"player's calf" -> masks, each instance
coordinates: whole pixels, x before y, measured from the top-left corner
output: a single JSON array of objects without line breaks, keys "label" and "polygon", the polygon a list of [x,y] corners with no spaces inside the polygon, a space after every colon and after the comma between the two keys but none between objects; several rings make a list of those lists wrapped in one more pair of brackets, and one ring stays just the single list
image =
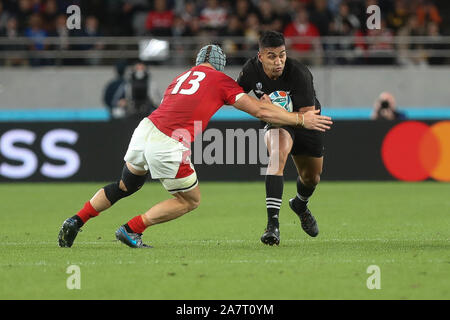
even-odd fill
[{"label": "player's calf", "polygon": [[[197,185],[195,188],[189,191],[185,192],[178,192],[173,194],[174,198],[168,199],[159,203],[155,205],[146,212],[142,216],[143,221],[146,227],[162,223],[164,223],[177,218],[189,212],[195,210],[199,206],[200,202],[200,192]],[[133,231],[139,233],[138,230],[133,229]]]},{"label": "player's calf", "polygon": [[299,178],[298,176],[297,181],[297,196],[289,200],[289,205],[292,210],[296,213],[300,220],[302,228],[306,233],[312,237],[316,237],[318,235],[319,231],[316,221],[314,217],[311,213],[307,206],[309,199],[312,195],[317,185],[313,183],[320,181],[320,175],[311,175],[312,179],[306,180],[311,184],[306,184],[305,180]]},{"label": "player's calf", "polygon": [[320,180],[320,174],[312,173],[306,173],[302,175],[301,178],[300,182],[304,189],[305,188],[313,189],[319,184]]},{"label": "player's calf", "polygon": [[316,186],[320,180],[320,175],[309,175],[311,176],[306,175],[306,180],[302,175],[302,178],[298,177],[297,180],[297,194],[295,198],[291,199],[290,203],[291,207],[297,214],[302,214],[300,213],[306,212],[309,199],[315,191]]},{"label": "player's calf", "polygon": [[180,202],[184,205],[184,209],[186,212],[187,213],[196,209],[200,204],[200,200],[198,199],[187,199],[189,200],[184,199]]}]

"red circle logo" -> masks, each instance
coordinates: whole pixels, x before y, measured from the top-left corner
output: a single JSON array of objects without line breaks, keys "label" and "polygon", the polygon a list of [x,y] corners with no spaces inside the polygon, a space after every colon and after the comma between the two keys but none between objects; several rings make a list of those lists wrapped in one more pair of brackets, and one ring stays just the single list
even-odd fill
[{"label": "red circle logo", "polygon": [[415,121],[405,121],[395,126],[388,132],[383,141],[382,145],[381,154],[384,165],[390,174],[397,179],[405,181],[421,181],[430,177],[439,181],[450,181],[450,121],[441,121],[429,126],[423,122]]}]

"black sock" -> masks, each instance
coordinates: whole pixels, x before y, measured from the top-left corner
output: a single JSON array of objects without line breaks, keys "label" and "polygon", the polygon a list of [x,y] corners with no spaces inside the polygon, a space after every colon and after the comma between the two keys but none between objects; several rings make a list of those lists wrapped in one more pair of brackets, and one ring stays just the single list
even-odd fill
[{"label": "black sock", "polygon": [[268,219],[268,223],[278,228],[279,226],[279,221],[278,221],[280,206],[281,208],[283,190],[284,182],[283,176],[270,175],[266,175],[265,186],[266,184],[266,204]]},{"label": "black sock", "polygon": [[75,219],[77,223],[78,228],[81,228],[84,224],[84,223],[81,218],[77,215],[75,215],[71,218],[74,219]]},{"label": "black sock", "polygon": [[309,187],[305,185],[301,182],[300,178],[298,176],[297,181],[297,196],[294,198],[293,205],[294,208],[297,213],[302,213],[306,211],[308,202],[315,189],[315,185],[314,187]]}]

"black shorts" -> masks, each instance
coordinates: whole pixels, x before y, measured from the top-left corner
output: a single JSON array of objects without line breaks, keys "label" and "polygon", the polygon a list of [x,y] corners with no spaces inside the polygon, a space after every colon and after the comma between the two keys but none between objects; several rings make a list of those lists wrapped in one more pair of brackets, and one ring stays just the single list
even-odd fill
[{"label": "black shorts", "polygon": [[269,124],[266,124],[265,129],[266,131],[271,129],[282,128],[286,130],[291,136],[293,141],[293,145],[290,152],[293,155],[303,155],[320,158],[324,155],[324,148],[323,139],[324,133],[316,130],[310,130],[300,127],[283,126],[279,127],[274,127]]}]

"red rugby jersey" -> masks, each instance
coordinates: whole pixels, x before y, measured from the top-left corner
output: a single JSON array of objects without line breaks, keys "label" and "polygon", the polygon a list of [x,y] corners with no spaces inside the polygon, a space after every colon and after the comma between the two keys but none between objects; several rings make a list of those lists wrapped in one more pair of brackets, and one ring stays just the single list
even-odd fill
[{"label": "red rugby jersey", "polygon": [[174,79],[165,91],[163,100],[159,107],[148,117],[161,132],[179,141],[189,144],[194,141],[195,135],[205,130],[209,121],[219,108],[226,104],[231,105],[235,103],[236,95],[244,92],[237,82],[225,74],[214,69],[204,66],[195,66]]}]

